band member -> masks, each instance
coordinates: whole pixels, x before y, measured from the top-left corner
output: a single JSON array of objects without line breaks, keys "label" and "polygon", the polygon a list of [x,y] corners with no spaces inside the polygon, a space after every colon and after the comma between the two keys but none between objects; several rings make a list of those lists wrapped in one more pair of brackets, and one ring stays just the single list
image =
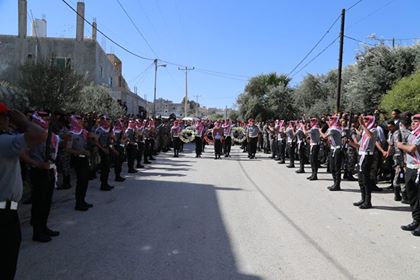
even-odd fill
[{"label": "band member", "polygon": [[45,112],[35,112],[32,116],[32,120],[47,132],[48,130],[48,136],[47,141],[31,148],[28,154],[23,156],[24,161],[31,165],[30,172],[30,179],[32,187],[32,199],[31,220],[31,224],[33,228],[33,241],[46,242],[51,241],[51,237],[58,236],[60,232],[49,229],[47,225],[52,201],[53,192],[55,184],[55,166],[54,161],[56,157],[58,149],[58,137],[49,130],[49,114]]},{"label": "band member", "polygon": [[223,128],[221,126],[219,121],[216,121],[213,128],[214,147],[215,157],[215,159],[221,159],[222,149],[223,132]]},{"label": "band member", "polygon": [[67,147],[67,151],[72,155],[72,164],[75,170],[76,174],[76,184],[75,199],[76,201],[75,210],[82,211],[87,211],[91,207],[93,207],[93,204],[87,203],[85,200],[89,179],[89,157],[90,153],[88,150],[87,143],[88,137],[93,138],[94,136],[90,135],[87,130],[84,129],[82,122],[82,118],[74,114],[71,118],[71,123],[70,132],[71,138],[69,142]]},{"label": "band member", "polygon": [[286,144],[287,136],[285,132],[286,131],[285,122],[284,120],[280,120],[278,124],[278,128],[275,130],[278,132],[277,139],[278,155],[277,159],[279,160],[279,164],[285,164],[286,152]]},{"label": "band member", "polygon": [[[138,150],[138,146],[136,138],[136,124],[134,120],[129,120],[128,126],[125,132],[127,136],[127,145],[126,147],[127,157],[128,173],[135,173],[139,172],[134,168],[135,161],[137,157]],[[144,166],[140,164],[138,168],[142,168]]]},{"label": "band member", "polygon": [[148,122],[145,132],[147,136],[146,143],[147,141],[148,153],[148,159],[150,160],[154,160],[156,159],[152,156],[155,155],[155,139],[157,134],[155,125],[155,121],[152,119],[151,118]]},{"label": "band member", "polygon": [[276,120],[274,123],[272,122],[269,123],[267,128],[268,132],[268,136],[270,151],[271,149],[271,159],[276,159],[278,155],[278,147],[277,142],[278,130],[278,126],[279,120]]},{"label": "band member", "polygon": [[224,142],[223,149],[225,156],[225,157],[229,157],[230,155],[231,148],[232,144],[232,125],[229,119],[226,119],[224,124],[222,125],[224,138]]},{"label": "band member", "polygon": [[202,152],[203,148],[203,137],[205,128],[201,120],[197,120],[195,126],[195,146],[196,158],[201,157]]},{"label": "band member", "polygon": [[121,176],[123,161],[124,161],[124,155],[125,145],[124,145],[126,138],[124,131],[124,127],[122,121],[124,120],[117,120],[114,125],[112,132],[114,147],[117,153],[115,154],[114,159],[114,163],[115,181],[118,182],[124,182],[125,180],[126,179]]},{"label": "band member", "polygon": [[412,231],[412,234],[416,236],[420,236],[420,198],[419,194],[420,190],[420,114],[415,114],[412,119],[412,126],[411,124],[412,132],[408,138],[408,142],[405,144],[401,142],[397,142],[397,147],[406,153],[406,165],[407,165],[405,177],[406,188],[409,201],[412,213],[413,221],[411,224],[402,226],[401,229],[408,231]]},{"label": "band member", "polygon": [[252,118],[248,120],[248,124],[246,128],[246,136],[248,147],[247,146],[248,154],[248,158],[253,159],[255,158],[255,156],[257,149],[257,143],[260,130],[255,124],[253,119]]},{"label": "band member", "polygon": [[144,120],[143,123],[143,127],[144,147],[144,164],[148,164],[152,163],[148,160],[152,159],[152,155],[151,138],[151,131],[150,120]]},{"label": "band member", "polygon": [[305,130],[305,125],[304,121],[300,121],[298,124],[298,128],[296,132],[297,148],[299,156],[299,169],[295,172],[298,173],[305,173],[304,166],[305,163],[307,159],[306,150],[306,138],[304,130]]},{"label": "band member", "polygon": [[173,144],[174,152],[174,157],[179,157],[180,147],[181,149],[181,143],[180,136],[182,129],[180,125],[178,120],[175,120],[173,125],[171,129],[171,136]]},{"label": "band member", "polygon": [[287,152],[289,156],[289,165],[286,167],[290,168],[294,168],[295,166],[294,162],[295,160],[295,150],[296,146],[295,135],[295,123],[294,121],[290,121],[287,129],[286,130],[287,139],[286,148]]},{"label": "band member", "polygon": [[110,159],[111,153],[114,150],[110,133],[110,120],[108,116],[105,115],[100,118],[100,126],[96,129],[95,133],[98,137],[98,141],[97,145],[99,148],[99,153],[101,161],[100,166],[100,177],[101,185],[100,190],[105,191],[111,191],[114,187],[108,184],[108,180],[110,169]]},{"label": "band member", "polygon": [[318,180],[317,176],[318,172],[319,165],[318,156],[320,149],[320,133],[317,118],[312,118],[310,122],[310,130],[305,132],[309,135],[310,141],[310,162],[312,171],[312,175],[306,179],[313,181],[314,180]]},{"label": "band member", "polygon": [[372,169],[373,155],[376,141],[375,122],[375,116],[371,115],[361,116],[360,115],[359,120],[360,127],[363,129],[361,138],[358,144],[349,142],[358,149],[359,157],[359,161],[358,180],[361,193],[361,200],[352,204],[355,206],[357,206],[361,209],[367,209],[372,207],[371,200],[371,193],[375,183],[370,175],[371,167]]},{"label": "band member", "polygon": [[324,139],[328,139],[331,144],[330,145],[329,163],[334,183],[332,186],[327,188],[331,191],[337,191],[341,190],[340,183],[341,185],[341,177],[342,155],[342,133],[340,121],[338,115],[330,116],[328,123],[329,127],[326,133],[324,133],[320,130],[321,135]]}]

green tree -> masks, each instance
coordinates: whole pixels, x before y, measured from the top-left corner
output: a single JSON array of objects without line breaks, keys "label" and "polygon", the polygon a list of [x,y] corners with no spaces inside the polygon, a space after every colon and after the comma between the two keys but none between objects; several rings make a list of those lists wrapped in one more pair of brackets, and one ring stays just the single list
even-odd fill
[{"label": "green tree", "polygon": [[43,61],[38,63],[26,63],[19,68],[20,72],[18,83],[18,87],[22,89],[26,96],[31,107],[35,109],[48,109],[53,111],[57,110],[70,111],[77,109],[74,105],[79,101],[81,91],[86,82],[83,75],[78,74],[69,67],[61,67],[47,61]]},{"label": "green tree", "polygon": [[108,87],[91,84],[92,85],[87,86],[82,89],[81,94],[76,107],[76,111],[80,113],[93,112],[102,114],[106,114],[115,119],[116,118],[121,117],[125,113],[123,109],[111,96],[111,91]]},{"label": "green tree", "polygon": [[384,96],[382,100],[380,105],[381,109],[389,112],[396,108],[400,109],[402,111],[417,113],[420,112],[420,70],[410,76],[406,77],[395,83],[391,90]]},{"label": "green tree", "polygon": [[240,114],[244,119],[253,118],[257,120],[265,120],[275,118],[284,117],[295,112],[291,96],[292,89],[289,86],[290,78],[283,74],[279,75],[275,73],[271,73],[269,74],[264,74],[251,78],[251,79],[246,86],[243,93],[238,97],[237,102]]}]

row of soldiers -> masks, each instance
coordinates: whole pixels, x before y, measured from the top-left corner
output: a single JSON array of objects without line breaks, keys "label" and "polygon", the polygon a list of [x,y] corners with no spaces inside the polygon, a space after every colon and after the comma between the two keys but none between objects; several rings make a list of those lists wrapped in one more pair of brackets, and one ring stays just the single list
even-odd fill
[{"label": "row of soldiers", "polygon": [[[75,194],[75,211],[86,211],[94,205],[85,201],[89,182],[99,174],[100,191],[111,191],[114,187],[109,183],[111,170],[113,167],[115,182],[124,182],[126,178],[122,176],[123,163],[127,161],[129,173],[135,173],[146,164],[150,164],[159,151],[168,151],[170,146],[169,121],[158,121],[158,126],[154,119],[137,119],[121,118],[113,121],[106,115],[99,115],[92,113],[83,115],[42,112],[27,112],[28,119],[42,128],[49,134],[46,141],[25,151],[20,155],[23,178],[30,184],[32,205],[31,216],[31,224],[33,228],[33,241],[50,242],[52,237],[58,236],[60,232],[52,230],[47,226],[53,193],[53,189],[70,189],[72,181],[76,181]],[[74,168],[75,180],[71,180],[72,170]]]},{"label": "row of soldiers", "polygon": [[[378,179],[385,179],[391,181],[390,189],[394,189],[394,200],[411,205],[413,222],[400,228],[412,232],[414,236],[420,236],[420,114],[414,115],[407,113],[402,114],[397,108],[392,113],[392,119],[379,122],[379,114],[363,114],[359,115],[345,114],[328,116],[320,119],[316,118],[286,122],[281,120],[271,121],[256,127],[260,134],[259,141],[267,154],[271,151],[271,158],[277,160],[279,164],[286,164],[286,158],[290,159],[287,168],[295,168],[295,158],[299,158],[299,166],[295,173],[305,173],[305,163],[310,163],[311,169],[311,174],[307,179],[312,181],[318,179],[318,170],[321,163],[327,163],[327,171],[332,174],[333,184],[327,188],[331,191],[341,191],[341,180],[358,181],[362,199],[353,204],[361,209],[367,209],[372,208],[372,192],[383,190],[377,186]],[[357,179],[353,176],[357,175]]]}]

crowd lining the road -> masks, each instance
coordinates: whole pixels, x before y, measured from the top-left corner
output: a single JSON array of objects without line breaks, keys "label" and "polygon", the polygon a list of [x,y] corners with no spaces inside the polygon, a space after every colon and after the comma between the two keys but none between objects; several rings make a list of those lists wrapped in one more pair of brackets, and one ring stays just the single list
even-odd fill
[{"label": "crowd lining the road", "polygon": [[0,102],[0,173],[0,221],[2,226],[0,230],[0,241],[5,249],[0,254],[7,261],[0,274],[0,279],[14,279],[21,238],[20,223],[16,211],[22,197],[22,184],[29,186],[31,195],[23,203],[32,203],[31,222],[33,229],[33,241],[48,242],[60,233],[47,227],[54,189],[70,189],[75,181],[75,211],[87,211],[94,205],[85,201],[89,181],[99,176],[100,190],[111,191],[114,187],[109,184],[109,175],[112,167],[115,182],[124,182],[123,165],[126,161],[128,173],[136,173],[147,164],[151,164],[158,153],[173,151],[173,156],[178,157],[185,143],[194,142],[196,158],[200,158],[207,144],[214,144],[214,158],[230,157],[231,146],[237,143],[248,153],[248,159],[254,159],[258,151],[267,154],[280,164],[285,164],[288,158],[288,168],[295,168],[295,159],[299,159],[298,173],[305,173],[305,163],[311,163],[310,181],[317,180],[318,169],[322,163],[327,165],[327,171],[332,174],[334,184],[327,188],[331,191],[340,191],[341,180],[358,181],[362,199],[353,204],[362,209],[372,208],[371,193],[383,190],[377,187],[377,181],[389,181],[394,192],[394,199],[411,206],[413,222],[400,228],[420,237],[420,114],[401,113],[397,108],[392,113],[392,120],[378,113],[357,115],[349,114],[339,114],[292,121],[277,120],[256,123],[250,118],[247,123],[227,120],[213,121],[206,120],[186,121],[171,119],[143,119],[130,115],[114,120],[105,115],[90,113],[81,115],[44,111],[28,111],[24,114],[8,108]]}]

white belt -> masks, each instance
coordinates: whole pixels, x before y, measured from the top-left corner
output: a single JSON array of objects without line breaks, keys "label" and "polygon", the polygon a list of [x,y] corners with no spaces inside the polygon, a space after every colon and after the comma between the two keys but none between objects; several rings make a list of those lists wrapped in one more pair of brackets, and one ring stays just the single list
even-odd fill
[{"label": "white belt", "polygon": [[[8,209],[13,210],[17,210],[18,206],[18,203],[13,201],[11,201],[9,202],[10,204],[10,208]],[[2,202],[0,202],[0,209],[7,209],[7,204],[8,202],[4,201]]]},{"label": "white belt", "polygon": [[340,146],[331,146],[331,150],[333,150],[333,151],[343,148]]},{"label": "white belt", "polygon": [[359,151],[359,155],[364,155],[362,156],[369,155],[373,155],[373,153],[369,151]]},{"label": "white belt", "polygon": [[310,143],[310,146],[315,146],[319,145],[319,143]]},{"label": "white belt", "polygon": [[406,164],[407,168],[420,170],[420,164],[407,164],[407,166]]},{"label": "white belt", "polygon": [[85,158],[87,156],[83,154],[79,154],[78,157],[81,158]]}]

